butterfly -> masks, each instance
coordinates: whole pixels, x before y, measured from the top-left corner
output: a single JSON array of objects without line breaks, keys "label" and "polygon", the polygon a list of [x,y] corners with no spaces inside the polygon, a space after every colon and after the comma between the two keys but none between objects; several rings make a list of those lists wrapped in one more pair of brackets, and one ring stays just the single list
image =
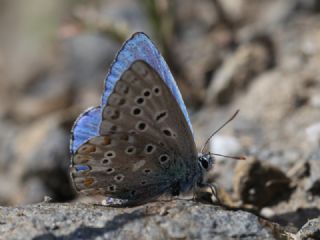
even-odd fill
[{"label": "butterfly", "polygon": [[75,189],[80,193],[88,195],[98,195],[107,197],[110,205],[126,206],[143,204],[165,194],[175,196],[206,184],[204,180],[206,174],[212,167],[214,159],[210,153],[204,154],[198,154],[193,135],[192,127],[185,104],[173,77],[165,61],[155,46],[146,34],[138,32],[125,42],[115,59],[106,77],[104,90],[100,105],[89,109],[80,115],[73,125],[70,145],[71,159],[70,173]]}]

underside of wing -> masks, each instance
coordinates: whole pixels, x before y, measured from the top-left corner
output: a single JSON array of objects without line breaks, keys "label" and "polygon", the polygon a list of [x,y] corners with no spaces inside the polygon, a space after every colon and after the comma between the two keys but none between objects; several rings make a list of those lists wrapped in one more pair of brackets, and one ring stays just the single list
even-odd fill
[{"label": "underside of wing", "polygon": [[197,153],[189,117],[180,93],[165,61],[148,37],[142,33],[138,33],[125,43],[112,66],[106,80],[105,89],[100,107],[90,109],[81,115],[75,123],[72,131],[71,150],[72,159],[71,174],[76,190],[84,194],[110,196],[114,198],[138,202],[155,197],[167,192],[179,189],[180,184],[185,186],[192,185],[197,173]]},{"label": "underside of wing", "polygon": [[105,89],[102,98],[101,106],[105,106],[111,93],[112,93],[117,82],[126,70],[135,62],[140,60],[146,62],[159,76],[164,82],[170,90],[172,94],[178,103],[192,133],[192,125],[185,105],[180,92],[172,75],[168,66],[158,50],[153,43],[146,34],[139,32],[133,35],[130,39],[125,42],[118,54],[115,60],[110,69],[105,81]]},{"label": "underside of wing", "polygon": [[167,170],[174,164],[175,159],[171,152],[166,152],[154,142],[150,141],[148,146],[143,145],[144,141],[137,136],[123,133],[116,133],[109,135],[94,137],[81,146],[73,155],[71,169],[71,176],[77,191],[90,195],[97,195],[110,196],[121,199],[136,200],[146,198],[146,193],[150,199],[165,192],[170,188],[174,173]]},{"label": "underside of wing", "polygon": [[151,138],[164,148],[173,152],[177,155],[183,157],[187,161],[191,158],[196,157],[196,149],[191,130],[185,117],[178,103],[168,87],[155,70],[147,63],[143,61],[136,61],[125,71],[116,84],[113,92],[109,97],[105,107],[102,110],[102,119],[99,134],[103,135],[114,132],[126,132],[132,134],[137,134],[146,138]]},{"label": "underside of wing", "polygon": [[73,126],[71,134],[70,151],[72,155],[80,146],[81,145],[91,138],[98,135],[99,133],[99,128],[101,120],[101,108],[99,107],[95,107],[87,110],[78,117]]}]

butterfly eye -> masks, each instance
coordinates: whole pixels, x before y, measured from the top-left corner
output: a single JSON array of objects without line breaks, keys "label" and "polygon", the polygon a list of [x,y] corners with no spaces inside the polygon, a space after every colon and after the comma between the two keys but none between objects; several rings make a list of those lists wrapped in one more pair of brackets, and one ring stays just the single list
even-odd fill
[{"label": "butterfly eye", "polygon": [[209,165],[208,161],[206,160],[208,159],[202,158],[201,157],[200,162],[201,164],[204,169],[208,169]]}]

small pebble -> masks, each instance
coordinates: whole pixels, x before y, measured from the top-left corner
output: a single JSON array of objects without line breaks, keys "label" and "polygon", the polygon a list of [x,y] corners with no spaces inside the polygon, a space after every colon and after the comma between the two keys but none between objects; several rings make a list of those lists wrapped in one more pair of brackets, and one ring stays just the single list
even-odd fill
[{"label": "small pebble", "polygon": [[320,142],[320,121],[309,126],[305,129],[306,137],[309,142],[313,144],[319,144]]},{"label": "small pebble", "polygon": [[217,153],[217,154],[230,155],[238,153],[241,149],[241,146],[239,142],[235,137],[231,136],[220,135],[216,135],[215,137],[211,139],[210,144],[210,152]]}]

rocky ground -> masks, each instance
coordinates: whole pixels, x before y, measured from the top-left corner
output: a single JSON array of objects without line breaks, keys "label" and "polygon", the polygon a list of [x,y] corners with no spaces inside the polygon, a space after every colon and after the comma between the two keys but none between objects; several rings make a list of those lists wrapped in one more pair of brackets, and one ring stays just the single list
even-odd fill
[{"label": "rocky ground", "polygon": [[[139,207],[127,209],[109,208],[101,206],[96,206],[79,204],[52,204],[44,203],[22,207],[18,207],[0,208],[0,214],[1,218],[0,227],[0,231],[2,239],[120,239],[218,239],[275,239],[282,236],[282,239],[289,239],[294,236],[287,233],[278,226],[274,226],[265,220],[245,211],[237,210],[238,211],[226,210],[220,207],[182,200],[163,203],[163,202],[149,204]],[[309,231],[308,236],[315,236],[315,228],[320,226],[320,218],[314,220],[316,225]],[[307,236],[302,231],[309,226],[306,226],[297,234]],[[313,224],[310,220],[309,225]]]},{"label": "rocky ground", "polygon": [[173,201],[166,203],[157,203],[129,209],[115,209],[98,206],[75,204],[48,204],[46,203],[15,208],[4,208],[0,209],[1,219],[0,231],[2,239],[120,239],[226,239],[230,238],[243,239],[274,239],[273,235],[269,232],[268,227],[259,221],[255,215],[242,211],[228,211],[211,205],[199,204],[188,201]]},{"label": "rocky ground", "polygon": [[228,210],[223,207],[197,203],[189,200],[173,200],[173,201],[150,203],[143,206],[132,208],[110,208],[103,206],[88,205],[79,203],[73,204],[66,204],[42,203],[20,207],[0,207],[0,229],[1,239],[81,239],[213,239],[217,240],[228,239],[259,239],[263,240],[280,239],[319,239],[320,217],[310,220],[295,234],[285,231],[281,226],[243,210]]},{"label": "rocky ground", "polygon": [[[19,5],[7,0],[0,10],[0,31],[7,33],[0,36],[0,206],[0,239],[107,239],[113,237],[124,238],[195,239],[320,239],[319,225],[320,207],[320,8],[318,1],[286,0],[223,0],[201,0],[196,3],[190,0],[158,1],[93,1],[89,4],[79,3],[67,4],[62,0],[50,2],[33,0]],[[68,151],[71,126],[78,115],[85,109],[99,103],[105,74],[122,42],[136,31],[145,31],[156,42],[171,68],[188,108],[194,129],[196,145],[200,149],[207,137],[239,108],[240,112],[236,119],[215,136],[210,143],[210,151],[221,154],[247,156],[246,162],[217,157],[213,171],[209,173],[208,181],[217,185],[222,207],[212,200],[210,194],[204,191],[199,198],[204,203],[181,200],[149,204],[135,208],[117,209],[81,204],[70,183],[68,169],[70,157]],[[49,195],[53,203],[41,203]]]}]

